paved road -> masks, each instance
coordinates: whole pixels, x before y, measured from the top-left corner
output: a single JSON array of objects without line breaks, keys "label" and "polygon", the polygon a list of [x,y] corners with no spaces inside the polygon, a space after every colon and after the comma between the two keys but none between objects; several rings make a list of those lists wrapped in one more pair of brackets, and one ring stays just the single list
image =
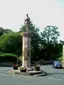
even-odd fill
[{"label": "paved road", "polygon": [[19,75],[20,76],[16,75],[6,74],[7,70],[11,69],[12,68],[0,67],[0,85],[64,85],[64,69],[53,69],[52,66],[48,65],[49,66],[41,66],[42,69],[48,73],[50,74],[46,76],[34,77],[36,76],[21,76]]}]

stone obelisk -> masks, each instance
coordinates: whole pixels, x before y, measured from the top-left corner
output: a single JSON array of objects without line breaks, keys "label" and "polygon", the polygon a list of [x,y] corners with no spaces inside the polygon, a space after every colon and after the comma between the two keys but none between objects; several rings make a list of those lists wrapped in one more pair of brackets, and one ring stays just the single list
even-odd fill
[{"label": "stone obelisk", "polygon": [[22,42],[22,66],[28,68],[32,67],[31,66],[31,39],[29,30],[29,26],[30,18],[29,19],[28,14],[26,14],[25,25],[26,29],[25,27],[25,32],[23,34],[22,39],[23,37]]}]

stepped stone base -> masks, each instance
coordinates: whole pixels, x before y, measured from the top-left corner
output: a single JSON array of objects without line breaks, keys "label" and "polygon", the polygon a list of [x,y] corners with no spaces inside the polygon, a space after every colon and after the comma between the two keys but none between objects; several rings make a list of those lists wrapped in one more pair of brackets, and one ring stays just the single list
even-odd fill
[{"label": "stepped stone base", "polygon": [[36,76],[45,76],[46,74],[46,72],[42,71],[43,70],[39,71],[34,71],[36,70],[24,72],[20,72],[20,70],[12,70],[14,69],[10,70],[6,73],[13,74],[23,75]]}]

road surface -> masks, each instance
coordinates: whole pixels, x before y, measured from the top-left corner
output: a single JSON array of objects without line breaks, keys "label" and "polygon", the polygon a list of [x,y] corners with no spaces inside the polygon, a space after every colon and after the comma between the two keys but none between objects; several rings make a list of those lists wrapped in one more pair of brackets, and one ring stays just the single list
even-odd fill
[{"label": "road surface", "polygon": [[51,65],[44,65],[46,66],[41,66],[42,70],[47,72],[49,74],[46,76],[38,76],[40,77],[32,76],[25,76],[17,75],[7,74],[6,72],[10,69],[12,68],[8,67],[10,68],[6,67],[0,67],[0,85],[64,85],[64,69],[53,69]]}]

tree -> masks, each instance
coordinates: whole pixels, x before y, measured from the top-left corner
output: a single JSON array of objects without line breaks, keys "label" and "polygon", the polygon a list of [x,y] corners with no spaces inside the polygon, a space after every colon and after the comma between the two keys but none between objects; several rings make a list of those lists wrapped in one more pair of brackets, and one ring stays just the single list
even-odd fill
[{"label": "tree", "polygon": [[10,29],[4,29],[4,33],[9,33],[14,32]]},{"label": "tree", "polygon": [[[31,56],[32,60],[31,58],[32,62],[33,60],[37,60],[39,56],[39,50],[40,52],[39,48],[40,38],[39,33],[39,29],[37,28],[36,27],[32,22],[31,20],[29,23],[29,26],[28,26],[31,38]],[[23,25],[20,29],[20,32],[25,32],[25,27],[27,26]]]},{"label": "tree", "polygon": [[4,35],[4,28],[2,27],[0,27],[0,37],[3,33]]},{"label": "tree", "polygon": [[21,51],[23,50],[21,50],[22,48],[21,44],[22,46],[22,42],[21,35],[18,33],[6,33],[8,34],[3,34],[0,38],[0,52],[8,53],[12,53],[18,55],[18,56],[21,55]]},{"label": "tree", "polygon": [[57,43],[58,36],[60,36],[59,32],[58,31],[58,27],[54,26],[51,26],[49,25],[45,27],[43,32],[41,32],[42,41],[43,39],[46,43],[50,44],[49,43],[53,44]]},{"label": "tree", "polygon": [[49,25],[45,27],[43,32],[41,32],[41,45],[44,47],[40,50],[42,51],[41,54],[42,57],[42,53],[43,51],[44,59],[47,60],[51,60],[56,58],[59,54],[57,53],[60,51],[57,51],[61,49],[57,49],[58,47],[57,48],[58,44],[57,46],[58,42],[58,39],[57,41],[58,37],[59,36],[60,36],[59,32],[58,31],[58,27],[54,26],[51,26]]},{"label": "tree", "polygon": [[0,27],[0,36],[4,34],[14,32],[10,29],[5,29],[2,27]]}]

